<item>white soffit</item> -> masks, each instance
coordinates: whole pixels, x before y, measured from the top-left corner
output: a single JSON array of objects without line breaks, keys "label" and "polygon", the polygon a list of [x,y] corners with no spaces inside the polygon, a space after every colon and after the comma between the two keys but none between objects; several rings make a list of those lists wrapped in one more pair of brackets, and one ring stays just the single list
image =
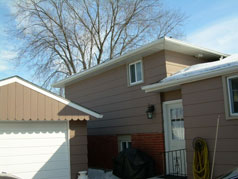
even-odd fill
[{"label": "white soffit", "polygon": [[55,83],[52,86],[56,88],[62,88],[66,86],[85,79],[90,77],[95,76],[109,70],[121,65],[130,63],[132,61],[149,55],[162,50],[168,50],[172,51],[193,56],[197,56],[198,54],[202,54],[204,58],[208,59],[215,58],[219,59],[222,55],[222,57],[226,57],[229,55],[204,48],[203,48],[183,42],[183,41],[178,40],[171,38],[165,37],[150,43],[146,45],[129,52],[121,56],[108,61],[84,71],[71,76]]}]

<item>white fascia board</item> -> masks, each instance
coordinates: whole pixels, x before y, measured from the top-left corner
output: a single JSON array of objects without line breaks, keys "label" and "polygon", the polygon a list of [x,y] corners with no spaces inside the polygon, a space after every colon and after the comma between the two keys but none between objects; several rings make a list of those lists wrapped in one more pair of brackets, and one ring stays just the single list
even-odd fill
[{"label": "white fascia board", "polygon": [[64,87],[68,84],[73,83],[75,79],[76,80],[87,76],[89,78],[90,74],[94,74],[102,72],[106,67],[109,67],[115,65],[119,65],[124,61],[125,61],[134,56],[141,54],[147,50],[153,49],[153,48],[157,49],[157,51],[161,50],[166,49],[166,50],[171,50],[170,47],[166,48],[166,46],[172,45],[176,45],[184,48],[191,49],[198,51],[199,51],[213,55],[221,56],[226,57],[230,55],[226,54],[225,54],[211,50],[193,45],[187,43],[182,41],[167,37],[164,37],[139,48],[136,49],[123,55],[116,58],[112,59],[107,62],[98,65],[87,70],[83,72],[81,72],[71,76],[52,84],[52,87],[56,88],[60,88]]},{"label": "white fascia board", "polygon": [[224,75],[235,72],[238,72],[238,68],[235,66],[233,67],[232,67],[220,70],[204,73],[203,73],[199,75],[183,78],[176,80],[166,82],[156,83],[154,84],[141,87],[141,89],[145,91],[146,93],[151,92],[159,92],[162,90],[163,90],[174,87],[179,86],[186,83],[189,83],[197,81],[206,79]]},{"label": "white fascia board", "polygon": [[105,68],[109,66],[111,66],[125,60],[130,57],[132,56],[136,56],[137,55],[141,52],[146,50],[156,45],[160,44],[164,42],[164,38],[162,38],[139,48],[135,50],[134,50],[116,58],[109,60],[108,62],[102,63],[83,72],[78,73],[64,79],[53,84],[52,83],[52,87],[57,88],[61,88],[65,86],[65,84],[69,83],[79,78],[81,78],[97,71],[103,70]]},{"label": "white fascia board", "polygon": [[216,54],[216,55],[224,57],[228,57],[229,55],[230,54],[225,54],[220,52],[208,49],[203,47],[199,47],[199,46],[188,43],[186,43],[186,42],[171,38],[167,37],[165,37],[165,43],[168,42],[166,43],[171,43],[181,46],[185,48],[191,48],[195,50],[197,50],[208,53],[212,54]]},{"label": "white fascia board", "polygon": [[52,93],[45,90],[30,83],[18,77],[13,77],[2,81],[0,81],[0,86],[3,86],[12,83],[16,82],[31,89],[49,97],[58,101],[64,104],[76,109],[92,116],[96,118],[101,118],[104,116],[100,114],[86,108],[72,102],[66,99],[53,94]]}]

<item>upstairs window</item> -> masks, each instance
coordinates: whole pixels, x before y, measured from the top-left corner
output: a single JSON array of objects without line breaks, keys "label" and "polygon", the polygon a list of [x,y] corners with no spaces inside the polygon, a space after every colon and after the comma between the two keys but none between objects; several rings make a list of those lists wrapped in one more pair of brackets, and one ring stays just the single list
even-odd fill
[{"label": "upstairs window", "polygon": [[130,85],[138,84],[139,83],[143,82],[143,76],[142,61],[139,61],[129,64],[129,75]]},{"label": "upstairs window", "polygon": [[230,112],[230,116],[238,116],[238,76],[231,76],[233,77],[228,77],[227,79],[228,89],[228,93],[229,99],[228,97]]}]

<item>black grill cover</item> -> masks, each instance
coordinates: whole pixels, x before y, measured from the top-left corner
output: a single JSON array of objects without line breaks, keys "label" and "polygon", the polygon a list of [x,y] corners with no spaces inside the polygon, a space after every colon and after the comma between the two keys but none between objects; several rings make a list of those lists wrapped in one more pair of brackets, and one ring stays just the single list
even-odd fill
[{"label": "black grill cover", "polygon": [[146,154],[136,149],[135,149],[129,148],[131,149],[128,149],[119,153],[118,155],[114,160],[114,165],[113,174],[123,179],[146,179],[146,178],[155,176],[155,164],[153,159]]}]

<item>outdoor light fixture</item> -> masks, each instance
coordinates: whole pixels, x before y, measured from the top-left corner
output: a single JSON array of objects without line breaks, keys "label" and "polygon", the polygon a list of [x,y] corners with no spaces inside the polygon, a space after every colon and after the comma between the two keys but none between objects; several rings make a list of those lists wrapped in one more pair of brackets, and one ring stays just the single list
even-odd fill
[{"label": "outdoor light fixture", "polygon": [[155,105],[150,105],[149,103],[147,110],[146,111],[147,117],[148,119],[152,119],[153,118],[154,106]]}]

